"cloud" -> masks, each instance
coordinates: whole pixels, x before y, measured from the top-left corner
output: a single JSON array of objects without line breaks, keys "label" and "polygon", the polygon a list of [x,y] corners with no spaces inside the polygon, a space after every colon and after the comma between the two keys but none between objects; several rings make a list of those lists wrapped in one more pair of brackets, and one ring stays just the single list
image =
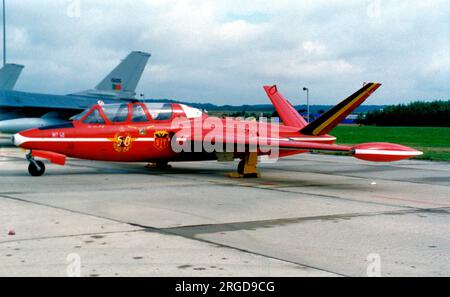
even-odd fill
[{"label": "cloud", "polygon": [[313,41],[304,41],[302,45],[304,50],[308,52],[310,54],[320,54],[324,53],[326,47],[321,44]]},{"label": "cloud", "polygon": [[219,26],[216,32],[219,40],[225,43],[231,42],[235,44],[243,42],[247,42],[246,43],[257,40],[261,36],[265,29],[260,25],[249,24],[249,23],[243,20],[238,20],[223,24]]},{"label": "cloud", "polygon": [[8,34],[9,60],[27,65],[16,88],[31,91],[68,93],[93,87],[122,59],[132,50],[150,51],[153,55],[138,90],[150,97],[213,102],[221,104],[267,103],[261,87],[265,84],[277,83],[286,96],[299,104],[304,96],[299,90],[304,84],[309,87],[316,103],[331,104],[353,92],[365,81],[379,81],[385,84],[368,103],[387,104],[419,99],[449,99],[450,89],[448,82],[450,75],[449,58],[450,8],[446,0],[425,1],[387,0],[315,1],[309,0],[251,1],[223,0],[211,1],[189,0],[80,0],[80,15],[70,13],[77,0],[55,1],[8,0]]}]

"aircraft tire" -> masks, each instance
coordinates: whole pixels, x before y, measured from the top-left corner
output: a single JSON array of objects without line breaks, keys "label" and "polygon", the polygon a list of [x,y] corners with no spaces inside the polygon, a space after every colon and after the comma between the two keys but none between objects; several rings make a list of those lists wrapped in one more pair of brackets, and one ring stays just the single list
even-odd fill
[{"label": "aircraft tire", "polygon": [[[42,176],[45,172],[45,165],[43,162],[39,161],[35,161],[35,164],[34,162],[30,162],[28,169],[30,175],[34,177],[38,177]],[[37,167],[36,165],[37,163]],[[39,165],[39,169],[38,167]]]},{"label": "aircraft tire", "polygon": [[242,175],[244,174],[245,166],[245,161],[243,160],[241,160],[238,165],[238,173]]}]

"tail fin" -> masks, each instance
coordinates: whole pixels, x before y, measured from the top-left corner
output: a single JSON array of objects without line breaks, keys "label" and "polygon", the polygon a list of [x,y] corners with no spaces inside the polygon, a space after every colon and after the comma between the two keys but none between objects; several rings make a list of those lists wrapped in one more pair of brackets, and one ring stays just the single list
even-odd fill
[{"label": "tail fin", "polygon": [[134,97],[136,88],[140,80],[147,63],[151,55],[148,53],[135,51],[131,53],[105,78],[97,85],[95,89],[99,91],[112,92],[120,93],[126,95],[126,97]]},{"label": "tail fin", "polygon": [[310,135],[319,136],[324,135],[328,133],[332,130],[367,99],[370,96],[382,85],[378,83],[367,83],[364,87],[329,111],[324,114],[319,118],[307,126],[302,130],[300,132],[305,135]]},{"label": "tail fin", "polygon": [[298,127],[299,129],[303,128],[308,124],[305,120],[295,109],[292,104],[283,97],[278,91],[277,86],[265,86],[264,88],[266,92],[273,104],[281,119],[286,126]]},{"label": "tail fin", "polygon": [[0,70],[0,90],[12,90],[14,87],[24,67],[25,66],[14,64],[7,64],[1,69]]}]

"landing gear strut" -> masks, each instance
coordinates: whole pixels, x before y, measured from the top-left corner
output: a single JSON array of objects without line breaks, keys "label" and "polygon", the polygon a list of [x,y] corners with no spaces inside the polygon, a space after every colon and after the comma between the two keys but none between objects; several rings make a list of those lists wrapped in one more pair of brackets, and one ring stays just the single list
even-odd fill
[{"label": "landing gear strut", "polygon": [[154,163],[148,163],[150,164],[146,165],[146,168],[153,169],[170,169],[173,167],[167,163],[169,162],[167,161],[158,161]]},{"label": "landing gear strut", "polygon": [[40,161],[36,161],[32,155],[31,152],[26,157],[27,159],[30,163],[28,167],[29,174],[34,177],[38,177],[42,176],[45,172],[45,165],[44,163]]},{"label": "landing gear strut", "polygon": [[256,153],[249,153],[241,160],[238,166],[238,169],[236,173],[230,173],[229,176],[233,178],[258,178],[261,176],[258,170],[257,171],[258,158],[258,154]]}]

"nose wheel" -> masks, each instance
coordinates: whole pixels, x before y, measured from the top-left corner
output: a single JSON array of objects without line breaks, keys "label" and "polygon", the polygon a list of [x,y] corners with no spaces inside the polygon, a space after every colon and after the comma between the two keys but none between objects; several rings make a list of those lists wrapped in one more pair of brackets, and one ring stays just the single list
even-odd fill
[{"label": "nose wheel", "polygon": [[38,177],[42,176],[45,172],[45,165],[43,162],[39,161],[34,161],[36,162],[30,162],[28,169],[30,175],[34,177]]},{"label": "nose wheel", "polygon": [[46,168],[44,163],[40,161],[36,161],[34,158],[30,153],[28,156],[27,154],[27,159],[30,163],[28,167],[29,174],[34,177],[38,177],[42,176],[45,172]]}]

